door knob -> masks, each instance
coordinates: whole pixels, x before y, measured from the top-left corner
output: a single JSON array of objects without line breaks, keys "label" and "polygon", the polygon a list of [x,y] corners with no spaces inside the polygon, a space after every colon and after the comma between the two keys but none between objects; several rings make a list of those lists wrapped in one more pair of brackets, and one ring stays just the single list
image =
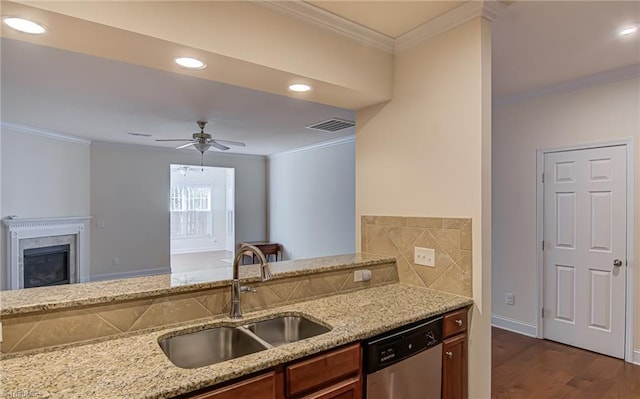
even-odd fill
[{"label": "door knob", "polygon": [[615,259],[613,262],[613,266],[618,267],[622,266],[622,260],[618,259]]},{"label": "door knob", "polygon": [[454,355],[453,354],[451,351],[447,351],[446,353],[445,351],[445,355],[450,358]]}]

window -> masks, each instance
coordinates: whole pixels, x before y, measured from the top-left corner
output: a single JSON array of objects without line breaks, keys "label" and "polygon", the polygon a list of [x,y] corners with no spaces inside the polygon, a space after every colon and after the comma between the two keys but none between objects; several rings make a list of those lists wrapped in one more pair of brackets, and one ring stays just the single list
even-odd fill
[{"label": "window", "polygon": [[190,238],[212,236],[211,186],[203,185],[175,185],[171,187],[170,203],[171,225],[171,238]]}]

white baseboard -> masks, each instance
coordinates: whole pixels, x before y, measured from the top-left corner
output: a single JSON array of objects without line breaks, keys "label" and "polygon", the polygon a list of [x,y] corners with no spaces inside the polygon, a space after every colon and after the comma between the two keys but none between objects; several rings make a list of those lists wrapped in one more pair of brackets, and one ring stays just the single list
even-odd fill
[{"label": "white baseboard", "polygon": [[494,315],[492,315],[492,326],[513,332],[532,337],[537,338],[537,327],[534,325],[515,320],[512,319]]},{"label": "white baseboard", "polygon": [[223,246],[218,246],[213,246],[193,248],[183,249],[177,249],[170,251],[170,255],[176,255],[196,253],[207,252],[225,251],[227,249]]},{"label": "white baseboard", "polygon": [[171,270],[168,268],[158,268],[154,269],[149,269],[134,271],[115,273],[96,275],[91,276],[83,278],[81,282],[92,282],[110,280],[138,277],[155,275],[164,274],[170,274]]},{"label": "white baseboard", "polygon": [[634,349],[632,363],[637,364],[635,365],[640,365],[640,349],[636,349],[635,351]]}]

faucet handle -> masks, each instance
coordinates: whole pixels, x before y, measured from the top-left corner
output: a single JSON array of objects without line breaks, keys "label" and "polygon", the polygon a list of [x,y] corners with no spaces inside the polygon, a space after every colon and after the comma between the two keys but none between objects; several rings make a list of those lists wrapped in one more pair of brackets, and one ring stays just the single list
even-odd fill
[{"label": "faucet handle", "polygon": [[241,286],[240,288],[240,292],[243,293],[249,292],[252,293],[257,293],[257,290],[254,288],[247,286]]}]

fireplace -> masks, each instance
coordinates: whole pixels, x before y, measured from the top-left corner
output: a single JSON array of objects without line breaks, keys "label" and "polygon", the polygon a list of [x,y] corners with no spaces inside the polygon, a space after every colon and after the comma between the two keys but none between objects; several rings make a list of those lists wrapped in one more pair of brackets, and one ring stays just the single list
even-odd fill
[{"label": "fireplace", "polygon": [[18,289],[51,285],[68,284],[86,281],[88,274],[88,238],[86,228],[91,217],[62,217],[64,218],[5,219],[1,220],[7,229],[8,235],[7,267],[5,271],[6,281],[1,289]]},{"label": "fireplace", "polygon": [[28,288],[46,286],[66,284],[70,283],[70,244],[37,248],[25,249],[23,253],[23,276],[24,288]]}]

